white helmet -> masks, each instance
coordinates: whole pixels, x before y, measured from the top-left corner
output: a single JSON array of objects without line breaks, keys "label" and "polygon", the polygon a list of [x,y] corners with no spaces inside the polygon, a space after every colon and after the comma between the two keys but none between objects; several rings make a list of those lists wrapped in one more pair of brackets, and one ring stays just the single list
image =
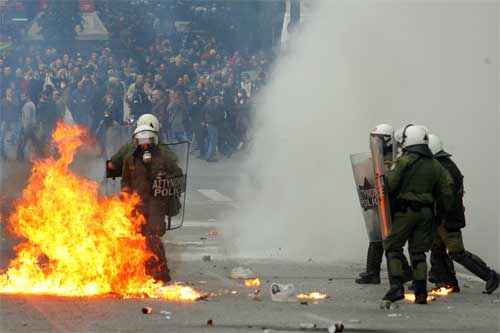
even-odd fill
[{"label": "white helmet", "polygon": [[402,145],[403,143],[405,134],[407,129],[413,126],[422,128],[428,136],[430,133],[430,132],[428,128],[426,126],[422,125],[416,125],[409,123],[403,127],[398,129],[394,132],[394,137],[396,141],[399,145]]},{"label": "white helmet", "polygon": [[133,134],[133,138],[135,141],[137,145],[146,144],[158,144],[159,139],[158,138],[158,133],[151,126],[147,125],[138,125]]},{"label": "white helmet", "polygon": [[433,155],[435,155],[440,152],[443,151],[443,145],[441,140],[437,135],[433,134],[429,134],[428,137],[428,145]]},{"label": "white helmet", "polygon": [[150,114],[142,114],[137,121],[137,127],[144,125],[146,125],[154,129],[154,131],[159,132],[160,128],[160,124],[158,120],[154,115]]},{"label": "white helmet", "polygon": [[420,126],[408,126],[403,132],[402,143],[402,147],[405,148],[410,146],[424,144],[428,144],[428,136],[425,130]]},{"label": "white helmet", "polygon": [[391,125],[387,124],[380,124],[376,126],[371,130],[371,134],[387,135],[391,136],[393,133],[393,128]]}]

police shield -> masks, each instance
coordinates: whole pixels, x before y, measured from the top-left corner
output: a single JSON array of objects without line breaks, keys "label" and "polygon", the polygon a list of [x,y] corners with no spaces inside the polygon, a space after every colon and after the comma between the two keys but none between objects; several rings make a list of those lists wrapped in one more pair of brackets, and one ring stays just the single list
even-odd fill
[{"label": "police shield", "polygon": [[177,143],[168,144],[169,149],[177,156],[179,170],[175,174],[171,175],[166,174],[156,176],[162,178],[161,182],[153,183],[153,195],[157,196],[161,195],[166,197],[168,206],[167,213],[165,219],[167,230],[171,230],[179,228],[183,225],[185,211],[186,197],[186,185],[189,157],[190,142],[179,142]]},{"label": "police shield", "polygon": [[370,242],[375,242],[382,241],[382,230],[379,215],[378,207],[379,205],[378,192],[375,185],[376,184],[372,158],[371,154],[367,152],[368,153],[362,153],[354,154],[350,156],[355,182],[364,220]]},{"label": "police shield", "polygon": [[390,167],[388,166],[387,162],[391,162],[394,158],[394,153],[395,151],[393,143],[395,141],[393,137],[391,142],[386,142],[387,140],[384,136],[375,134],[370,134],[370,147],[372,158],[372,162],[375,181],[375,187],[377,191],[379,204],[378,205],[378,215],[380,223],[382,235],[382,239],[385,239],[390,233],[392,223],[391,218],[390,204],[388,196],[388,191],[385,187],[383,176]]}]

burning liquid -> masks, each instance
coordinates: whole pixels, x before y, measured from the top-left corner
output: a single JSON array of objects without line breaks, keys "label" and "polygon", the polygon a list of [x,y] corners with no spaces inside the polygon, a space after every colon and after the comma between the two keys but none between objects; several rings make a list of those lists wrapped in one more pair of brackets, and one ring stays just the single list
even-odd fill
[{"label": "burning liquid", "polygon": [[175,285],[164,288],[145,272],[145,262],[153,254],[147,249],[144,237],[139,232],[141,225],[145,222],[145,218],[134,211],[140,200],[137,195],[120,194],[122,196],[98,197],[98,184],[87,179],[79,178],[68,169],[77,149],[89,140],[88,134],[84,128],[59,123],[52,137],[53,142],[58,149],[60,156],[35,161],[28,184],[21,198],[15,203],[15,211],[8,219],[10,229],[18,236],[25,240],[16,247],[16,258],[11,261],[5,273],[0,276],[0,293],[41,294],[65,296],[92,296],[112,294],[128,297],[159,297],[171,300],[193,300],[199,298],[199,294],[189,287]]},{"label": "burning liquid", "polygon": [[249,287],[256,287],[260,286],[261,283],[259,278],[254,278],[256,279],[249,279],[245,280],[245,285]]},{"label": "burning liquid", "polygon": [[326,294],[321,293],[317,292],[311,292],[310,294],[306,294],[302,293],[297,295],[297,298],[302,299],[320,300],[325,299],[330,297]]},{"label": "burning liquid", "polygon": [[446,296],[452,292],[453,290],[453,288],[450,288],[442,287],[438,289],[433,289],[430,293],[430,294],[440,296]]},{"label": "burning liquid", "polygon": [[[411,293],[405,293],[405,297],[404,300],[412,302],[415,302],[416,298],[415,294]],[[435,299],[435,297],[431,295],[429,295],[428,294],[427,299],[428,302],[436,300]]]}]

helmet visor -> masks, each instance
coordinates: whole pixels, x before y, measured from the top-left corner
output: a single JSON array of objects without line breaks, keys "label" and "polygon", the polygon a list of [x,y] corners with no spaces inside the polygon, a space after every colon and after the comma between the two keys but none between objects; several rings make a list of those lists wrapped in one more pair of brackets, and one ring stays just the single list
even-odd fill
[{"label": "helmet visor", "polygon": [[134,139],[137,145],[148,144],[155,144],[155,135],[153,132],[149,131],[144,131],[136,134],[135,133]]}]

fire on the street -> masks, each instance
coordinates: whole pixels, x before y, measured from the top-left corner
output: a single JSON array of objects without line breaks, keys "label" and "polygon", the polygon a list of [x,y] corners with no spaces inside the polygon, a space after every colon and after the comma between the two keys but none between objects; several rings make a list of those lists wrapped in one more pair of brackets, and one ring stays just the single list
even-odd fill
[{"label": "fire on the street", "polygon": [[301,299],[320,300],[325,299],[330,297],[326,294],[321,293],[317,292],[310,292],[312,293],[308,294],[301,293],[297,295],[297,298]]},{"label": "fire on the street", "polygon": [[440,287],[442,288],[434,289],[430,292],[430,294],[440,296],[446,296],[451,293],[452,293],[453,289],[454,288],[452,288]]},{"label": "fire on the street", "polygon": [[[405,297],[404,300],[412,302],[415,302],[416,298],[415,294],[413,293],[405,293]],[[434,301],[435,299],[435,297],[431,295],[428,295],[427,297],[427,301]]]},{"label": "fire on the street", "polygon": [[245,280],[245,285],[249,287],[259,287],[261,283],[259,278],[254,278],[256,279],[249,279]]},{"label": "fire on the street", "polygon": [[189,301],[200,299],[200,294],[188,286],[174,285],[166,288],[145,273],[144,264],[151,255],[139,230],[146,218],[136,212],[135,208],[140,202],[139,196],[122,193],[118,196],[102,197],[98,195],[98,183],[79,177],[68,169],[77,149],[90,139],[84,127],[66,125],[60,121],[52,137],[53,142],[58,149],[59,155],[35,161],[29,181],[21,197],[15,204],[15,211],[8,219],[9,229],[24,240],[16,247],[16,258],[11,261],[8,268],[0,277],[0,292],[15,294],[40,294],[66,296],[82,296],[119,295],[123,297],[160,297],[168,300]]},{"label": "fire on the street", "polygon": [[[442,288],[437,288],[430,291],[428,296],[427,297],[427,301],[433,301],[435,300],[435,296],[446,296],[453,292],[453,288],[440,287]],[[412,302],[415,302],[415,295],[412,293],[405,293],[405,300]]]}]

